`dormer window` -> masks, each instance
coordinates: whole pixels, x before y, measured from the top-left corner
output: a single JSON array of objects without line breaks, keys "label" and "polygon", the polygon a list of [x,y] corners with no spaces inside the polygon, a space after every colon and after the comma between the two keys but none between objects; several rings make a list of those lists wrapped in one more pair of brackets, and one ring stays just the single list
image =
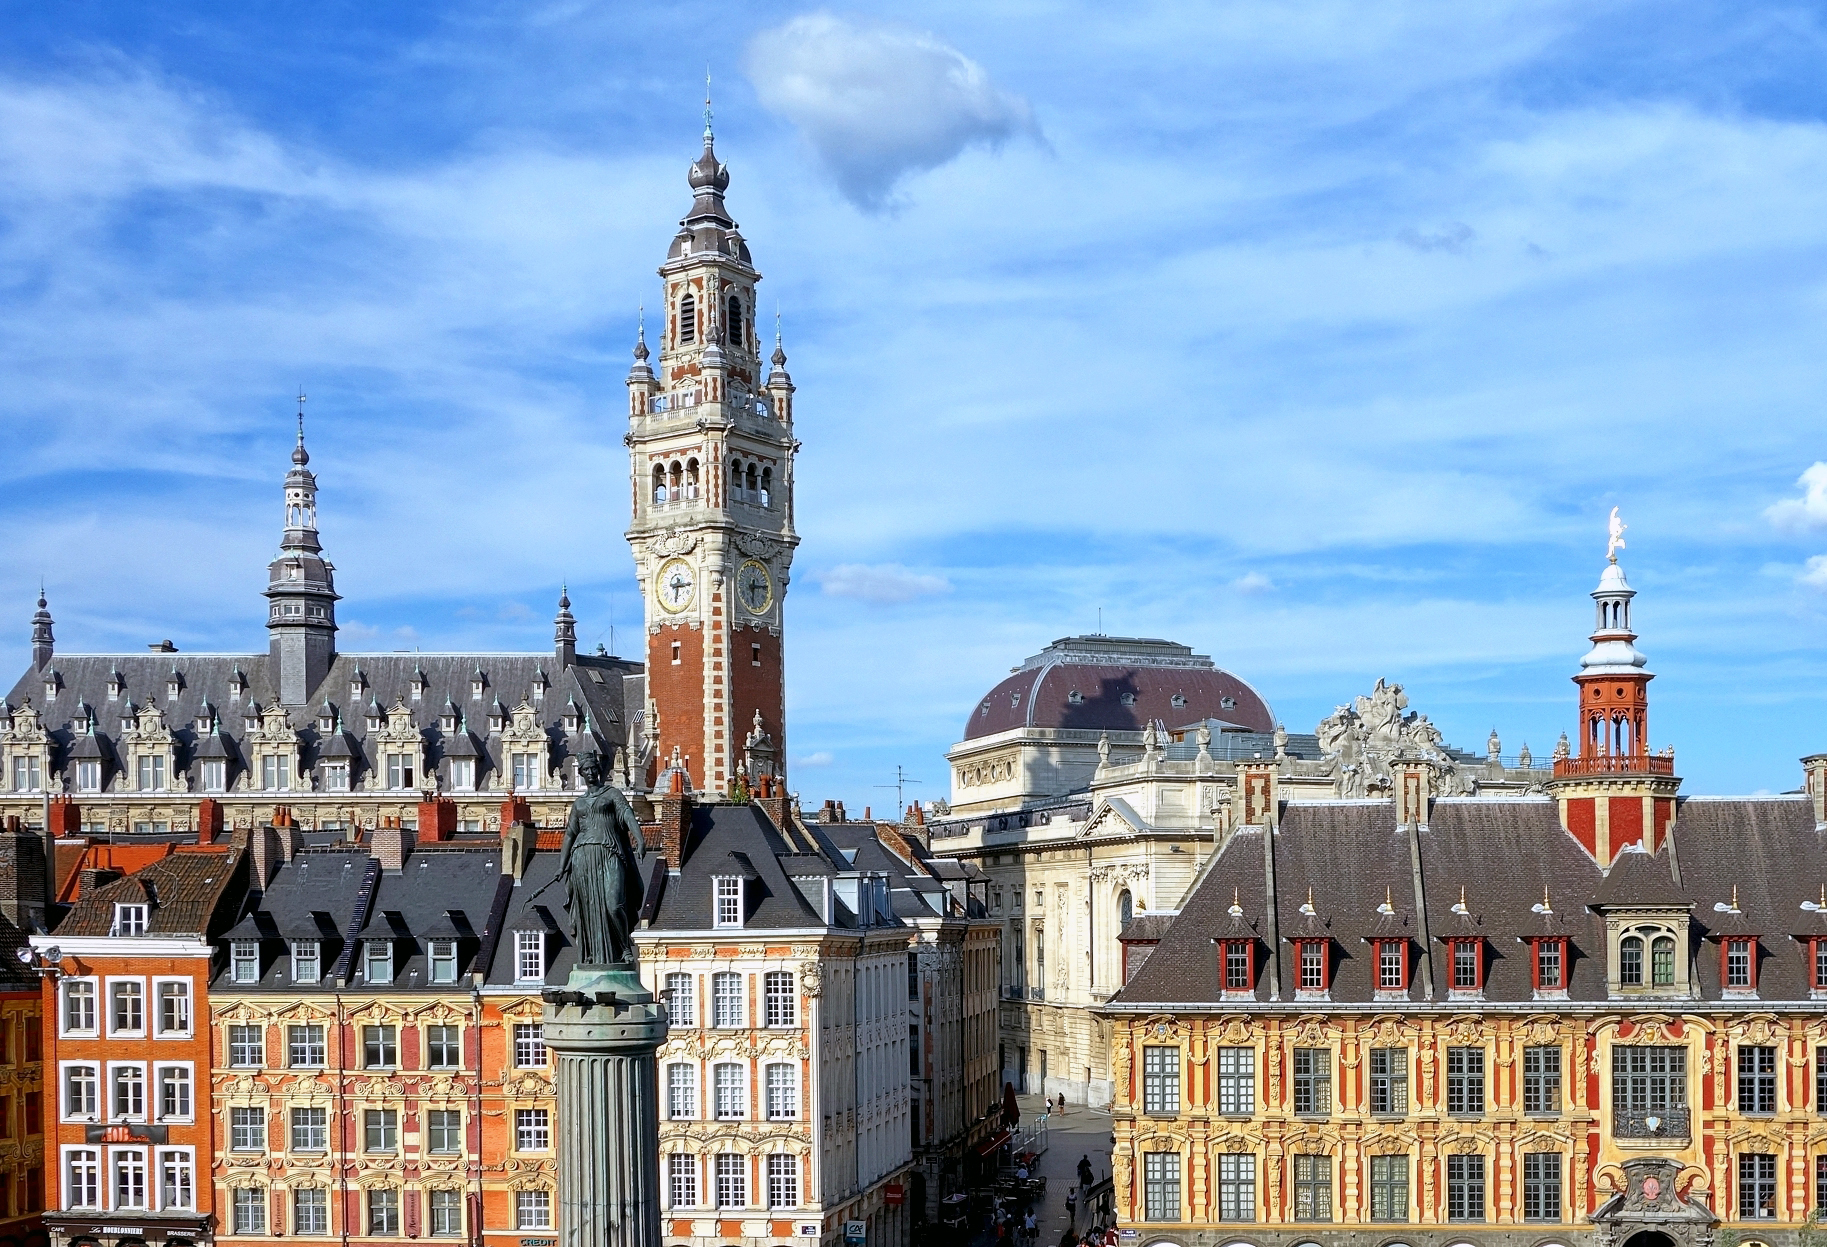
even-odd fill
[{"label": "dormer window", "polygon": [[1226,695],[1220,699],[1220,705],[1221,709],[1234,709],[1237,703],[1235,697]]},{"label": "dormer window", "polygon": [[458,720],[456,714],[446,714],[441,716],[439,721],[440,731],[447,735],[454,734],[458,728]]},{"label": "dormer window", "polygon": [[1218,944],[1223,991],[1227,995],[1238,993],[1253,994],[1255,986],[1256,960],[1253,939],[1221,939]]},{"label": "dormer window", "polygon": [[490,733],[499,733],[504,730],[505,722],[504,715],[497,711],[491,713],[488,717],[488,725]]},{"label": "dormer window", "polygon": [[[1659,922],[1639,924],[1626,921],[1620,924],[1614,918],[1609,933],[1613,950],[1613,986],[1617,990],[1633,993],[1642,992],[1666,994],[1684,992],[1688,986],[1688,969],[1679,931]],[[1685,924],[1686,917],[1673,919]],[[1722,964],[1722,980],[1726,968]]]},{"label": "dormer window", "polygon": [[539,931],[516,931],[515,936],[515,978],[518,983],[543,982],[546,972],[545,935]]},{"label": "dormer window", "polygon": [[110,934],[117,937],[145,935],[147,930],[149,906],[143,903],[131,904],[115,904],[113,929]]},{"label": "dormer window", "polygon": [[378,708],[371,706],[365,719],[366,729],[370,732],[378,732],[381,727],[381,715]]},{"label": "dormer window", "polygon": [[1751,993],[1756,989],[1756,942],[1753,937],[1726,937],[1722,942],[1721,982],[1724,989],[1729,992]]},{"label": "dormer window", "polygon": [[1532,940],[1532,981],[1535,992],[1564,993],[1567,989],[1567,970],[1566,939],[1558,937],[1538,937]]},{"label": "dormer window", "polygon": [[1810,984],[1813,993],[1827,993],[1827,937],[1811,937],[1809,941]]},{"label": "dormer window", "polygon": [[238,670],[232,675],[228,686],[231,700],[238,700],[246,690],[246,682]]},{"label": "dormer window", "polygon": [[1477,937],[1453,937],[1448,939],[1450,971],[1450,992],[1455,993],[1475,993],[1483,991],[1483,940]]},{"label": "dormer window", "polygon": [[1120,703],[1124,706],[1134,706],[1136,703],[1136,695],[1132,692],[1125,692],[1120,695]]},{"label": "dormer window", "polygon": [[386,940],[365,940],[363,947],[363,976],[366,983],[373,985],[390,984],[393,980],[393,950],[391,942]]},{"label": "dormer window", "polygon": [[485,679],[479,670],[472,676],[471,687],[471,698],[479,701],[484,696]]},{"label": "dormer window", "polygon": [[1183,694],[1175,693],[1171,699],[1171,704],[1174,709],[1183,709],[1187,705],[1187,700]]},{"label": "dormer window", "polygon": [[1325,939],[1295,939],[1297,978],[1297,995],[1317,996],[1328,992],[1330,966],[1329,945],[1330,941]]},{"label": "dormer window", "polygon": [[568,713],[562,717],[562,728],[568,735],[577,732],[579,725],[578,716],[574,713]]},{"label": "dormer window", "polygon": [[320,733],[327,734],[334,730],[335,724],[335,717],[327,711],[320,714],[317,720],[317,728]]},{"label": "dormer window", "polygon": [[116,672],[110,676],[107,686],[107,697],[111,702],[119,699],[123,690],[123,684],[121,676]]},{"label": "dormer window", "polygon": [[1067,701],[1069,705],[1081,705],[1083,702],[1083,695],[1078,689],[1073,689],[1068,692]]},{"label": "dormer window", "polygon": [[167,688],[167,696],[169,701],[175,701],[179,698],[182,682],[181,677],[174,674],[168,681]]},{"label": "dormer window", "polygon": [[260,725],[257,706],[250,702],[244,713],[244,729],[249,732],[259,731]]},{"label": "dormer window", "polygon": [[365,680],[359,669],[352,674],[350,685],[350,696],[353,701],[359,699],[364,689]]},{"label": "dormer window", "polygon": [[714,902],[713,927],[741,927],[743,923],[743,882],[740,876],[719,876],[714,879]]},{"label": "dormer window", "polygon": [[56,670],[48,671],[43,684],[44,698],[47,703],[55,702],[60,681]]},{"label": "dormer window", "polygon": [[1404,939],[1373,939],[1377,970],[1376,990],[1380,993],[1407,993],[1409,983],[1409,973],[1408,940]]}]

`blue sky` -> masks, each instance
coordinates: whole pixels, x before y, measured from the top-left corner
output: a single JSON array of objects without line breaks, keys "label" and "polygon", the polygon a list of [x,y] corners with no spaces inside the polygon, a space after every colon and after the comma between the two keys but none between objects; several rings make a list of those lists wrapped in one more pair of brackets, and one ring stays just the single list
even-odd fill
[{"label": "blue sky", "polygon": [[636,314],[682,211],[708,61],[732,206],[782,313],[799,403],[801,545],[788,601],[791,755],[802,798],[890,806],[896,764],[944,796],[944,752],[982,692],[1051,638],[1095,628],[1183,640],[1255,683],[1295,731],[1387,676],[1459,744],[1547,749],[1568,724],[1609,508],[1621,507],[1652,686],[1651,744],[1673,743],[1688,793],[1794,788],[1799,755],[1827,748],[1827,467],[1827,175],[1827,29],[1820,6],[1759,3],[1260,2],[1190,5],[592,5],[4,5],[0,50],[0,600],[13,603],[0,661],[23,667],[32,596],[44,576],[65,649],[135,648],[168,635],[186,649],[257,649],[296,385],[310,391],[311,446],[350,648],[544,648],[559,580],[568,577],[584,640],[635,651],[639,609],[627,550],[623,380]]}]

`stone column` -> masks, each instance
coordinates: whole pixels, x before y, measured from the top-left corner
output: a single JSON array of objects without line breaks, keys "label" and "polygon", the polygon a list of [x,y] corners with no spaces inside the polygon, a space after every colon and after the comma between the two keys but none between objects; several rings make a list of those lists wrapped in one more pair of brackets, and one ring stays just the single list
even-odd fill
[{"label": "stone column", "polygon": [[658,1138],[659,1095],[656,1054],[668,1031],[664,1011],[631,974],[575,970],[569,988],[545,992],[544,1041],[556,1056],[558,1195],[559,1247],[661,1247],[661,1207]]}]

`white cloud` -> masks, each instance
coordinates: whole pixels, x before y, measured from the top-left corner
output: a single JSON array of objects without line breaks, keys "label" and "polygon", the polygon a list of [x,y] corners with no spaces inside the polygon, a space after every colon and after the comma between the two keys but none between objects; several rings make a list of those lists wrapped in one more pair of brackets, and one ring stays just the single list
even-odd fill
[{"label": "white cloud", "polygon": [[880,604],[903,603],[922,596],[950,592],[951,584],[942,576],[915,572],[898,564],[867,565],[863,564],[842,564],[817,576],[826,594]]},{"label": "white cloud", "polygon": [[1230,586],[1239,593],[1252,594],[1270,591],[1276,587],[1268,576],[1260,572],[1252,571],[1232,581]]},{"label": "white cloud", "polygon": [[1827,589],[1827,555],[1817,555],[1809,558],[1798,578],[1800,582],[1818,588]]},{"label": "white cloud", "polygon": [[796,759],[796,765],[803,767],[824,767],[832,765],[835,759],[833,754],[828,751],[818,751]]},{"label": "white cloud", "polygon": [[[1766,508],[1764,514],[1777,528],[1789,531],[1804,531],[1827,527],[1827,462],[1818,461],[1802,473],[1797,482],[1804,492],[1800,499],[1785,499]],[[1820,560],[1810,560],[1810,567]]]},{"label": "white cloud", "polygon": [[995,148],[1012,137],[1040,134],[1027,101],[996,86],[982,67],[929,32],[815,12],[756,35],[748,50],[748,73],[762,105],[795,124],[814,147],[847,198],[866,211],[881,209],[904,174],[940,167],[974,144]]}]

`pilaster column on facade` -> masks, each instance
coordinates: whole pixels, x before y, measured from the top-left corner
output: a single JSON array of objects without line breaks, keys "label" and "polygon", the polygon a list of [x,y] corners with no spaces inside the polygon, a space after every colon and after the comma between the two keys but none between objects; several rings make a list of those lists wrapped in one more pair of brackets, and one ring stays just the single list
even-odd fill
[{"label": "pilaster column on facade", "polygon": [[544,1043],[554,1054],[559,1120],[565,1124],[558,1137],[558,1233],[563,1247],[661,1247],[657,1050],[668,1034],[664,1010],[632,978],[574,971],[570,990],[547,992],[543,1022]]}]

